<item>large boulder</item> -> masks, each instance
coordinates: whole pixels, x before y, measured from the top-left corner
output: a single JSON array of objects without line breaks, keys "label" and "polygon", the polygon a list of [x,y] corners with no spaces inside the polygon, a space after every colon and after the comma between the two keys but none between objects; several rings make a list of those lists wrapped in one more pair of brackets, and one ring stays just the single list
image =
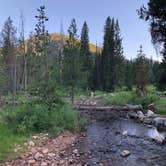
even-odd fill
[{"label": "large boulder", "polygon": [[145,117],[145,116],[142,111],[138,111],[137,114],[140,121],[143,121]]},{"label": "large boulder", "polygon": [[148,110],[146,115],[148,118],[152,118],[156,117],[156,115],[153,111],[149,110]]},{"label": "large boulder", "polygon": [[161,129],[166,130],[166,118],[164,117],[157,117],[153,119],[153,124],[159,129]]}]

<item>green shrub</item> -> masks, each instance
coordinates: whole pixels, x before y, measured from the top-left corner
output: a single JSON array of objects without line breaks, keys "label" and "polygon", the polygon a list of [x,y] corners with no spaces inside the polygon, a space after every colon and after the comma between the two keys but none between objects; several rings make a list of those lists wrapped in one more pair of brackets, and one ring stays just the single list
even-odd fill
[{"label": "green shrub", "polygon": [[18,107],[12,108],[14,109],[10,108],[9,107],[3,110],[2,116],[4,120],[4,121],[7,125],[9,127],[18,133],[35,133],[46,132],[55,133],[65,129],[72,130],[78,129],[81,124],[81,120],[80,120],[77,112],[73,110],[71,110],[66,106],[60,107],[62,108],[52,110],[50,111],[48,110],[48,106],[35,104],[35,105],[26,104]]},{"label": "green shrub", "polygon": [[133,103],[136,104],[141,104],[144,108],[148,108],[146,107],[151,103],[153,103],[157,101],[158,99],[159,101],[159,97],[155,94],[148,94],[148,95],[140,97],[136,97],[133,99]]},{"label": "green shrub", "polygon": [[111,98],[110,96],[110,101],[112,104],[119,105],[130,104],[133,98],[133,93],[128,91],[123,91],[121,92],[115,92],[114,95],[113,94]]},{"label": "green shrub", "polygon": [[135,104],[141,104],[145,109],[151,103],[156,102],[160,99],[159,98],[158,92],[157,92],[155,87],[153,86],[148,86],[147,89],[147,95],[143,96],[137,96],[135,87],[133,90],[134,91],[117,91],[113,93],[106,93],[99,91],[95,92],[95,98],[98,99],[102,100],[102,102],[106,105],[112,104],[115,105]]}]

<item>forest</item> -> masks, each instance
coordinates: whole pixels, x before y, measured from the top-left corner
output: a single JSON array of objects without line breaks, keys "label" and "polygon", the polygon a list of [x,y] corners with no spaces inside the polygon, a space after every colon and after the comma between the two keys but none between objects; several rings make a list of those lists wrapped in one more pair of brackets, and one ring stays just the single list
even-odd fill
[{"label": "forest", "polygon": [[123,38],[121,31],[120,23],[117,18],[109,16],[103,20],[103,45],[94,44],[90,43],[89,34],[90,28],[85,20],[82,24],[81,34],[78,35],[77,20],[73,18],[67,30],[68,34],[64,34],[63,30],[59,33],[50,33],[47,29],[47,24],[50,20],[47,14],[47,9],[44,5],[36,9],[36,15],[34,15],[36,22],[34,30],[30,32],[27,38],[25,34],[25,20],[23,12],[20,13],[20,27],[14,26],[14,19],[10,15],[4,23],[1,30],[0,34],[0,162],[4,162],[14,147],[18,151],[14,144],[22,144],[34,134],[44,133],[48,133],[52,136],[67,130],[77,132],[82,131],[88,122],[74,108],[78,101],[87,100],[93,105],[98,99],[104,106],[113,105],[117,106],[130,105],[141,105],[145,111],[152,107],[152,110],[157,114],[166,114],[166,11],[164,7],[166,5],[165,1],[150,0],[147,7],[144,6],[136,11],[139,18],[149,23],[152,40],[153,45],[160,56],[162,56],[162,61],[157,61],[152,58],[147,58],[143,45],[135,49],[136,58],[129,59],[124,55]]}]

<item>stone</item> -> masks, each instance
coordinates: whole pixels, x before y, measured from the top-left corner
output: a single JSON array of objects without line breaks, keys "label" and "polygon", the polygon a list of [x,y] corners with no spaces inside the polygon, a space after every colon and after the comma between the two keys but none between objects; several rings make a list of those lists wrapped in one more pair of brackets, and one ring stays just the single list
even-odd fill
[{"label": "stone", "polygon": [[130,151],[128,150],[123,150],[121,153],[122,158],[123,157],[126,157],[130,155]]},{"label": "stone", "polygon": [[28,143],[24,143],[24,146],[28,146]]},{"label": "stone", "polygon": [[33,158],[32,160],[28,160],[28,164],[35,164],[36,162]]},{"label": "stone", "polygon": [[153,119],[153,124],[159,129],[165,129],[166,131],[166,118],[162,117],[157,117]]},{"label": "stone", "polygon": [[127,116],[132,119],[137,119],[138,118],[138,114],[137,114],[134,112],[128,112]]},{"label": "stone", "polygon": [[128,134],[127,130],[124,130],[122,133],[123,136],[127,136]]},{"label": "stone", "polygon": [[74,163],[73,159],[69,158],[71,159],[68,160],[69,164],[73,164]]},{"label": "stone", "polygon": [[37,152],[34,157],[36,160],[40,160],[39,159],[44,157],[41,153]]},{"label": "stone", "polygon": [[52,158],[55,157],[55,153],[48,153],[48,156]]},{"label": "stone", "polygon": [[145,118],[145,116],[142,111],[138,111],[137,113],[138,117],[141,121]]},{"label": "stone", "polygon": [[31,147],[31,151],[34,155],[34,153],[37,153],[37,149],[33,147],[32,149]]},{"label": "stone", "polygon": [[146,115],[147,115],[148,118],[154,117],[155,115],[153,111],[149,110],[148,110]]},{"label": "stone", "polygon": [[145,118],[143,121],[144,125],[145,124],[151,125],[153,121],[152,118]]},{"label": "stone", "polygon": [[35,143],[33,141],[29,141],[29,146],[35,146]]},{"label": "stone", "polygon": [[16,148],[15,147],[14,152],[17,152],[19,150]]},{"label": "stone", "polygon": [[45,162],[43,162],[42,161],[41,166],[47,166],[49,165]]},{"label": "stone", "polygon": [[41,138],[37,135],[33,135],[32,138],[34,139],[38,139]]},{"label": "stone", "polygon": [[157,135],[159,136],[154,137],[154,140],[158,143],[162,143],[160,144],[164,143],[165,139],[166,138],[162,135]]},{"label": "stone", "polygon": [[46,148],[45,147],[42,151],[43,155],[44,154],[48,153],[48,149]]},{"label": "stone", "polygon": [[73,154],[77,155],[78,153],[78,149],[74,149],[73,152]]}]

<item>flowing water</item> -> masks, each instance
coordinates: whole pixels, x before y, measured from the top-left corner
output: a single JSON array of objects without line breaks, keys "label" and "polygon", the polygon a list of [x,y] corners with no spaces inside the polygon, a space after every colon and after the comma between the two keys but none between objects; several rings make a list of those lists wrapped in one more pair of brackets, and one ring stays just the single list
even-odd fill
[{"label": "flowing water", "polygon": [[[125,118],[125,116],[118,115],[116,112],[109,115],[106,113],[104,114],[103,112],[99,114],[95,113],[95,117],[96,121],[87,126],[85,134],[86,136],[78,141],[77,145],[73,148],[77,148],[81,154],[85,154],[78,157],[77,156],[77,160],[82,163],[87,163],[87,165],[116,166],[166,166],[166,144],[160,144],[156,143],[153,139],[157,136],[166,136],[164,132],[162,133],[158,132],[156,128],[147,126],[133,120]],[[126,157],[122,157],[120,153],[124,150],[130,150],[130,155]]]}]

